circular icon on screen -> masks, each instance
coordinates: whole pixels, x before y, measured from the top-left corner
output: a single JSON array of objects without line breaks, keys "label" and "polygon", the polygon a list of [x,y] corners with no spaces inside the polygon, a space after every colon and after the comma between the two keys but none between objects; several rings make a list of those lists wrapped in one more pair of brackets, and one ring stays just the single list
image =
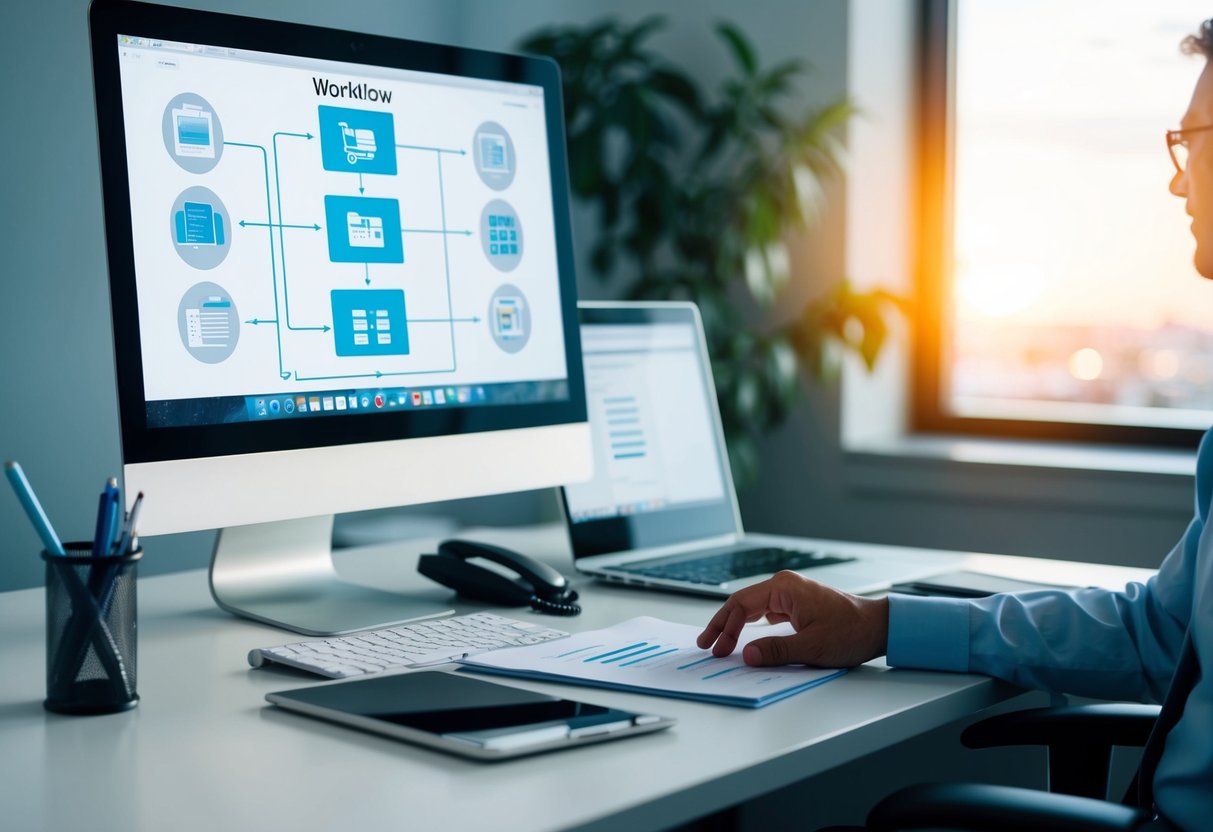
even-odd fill
[{"label": "circular icon on screen", "polygon": [[498,199],[488,203],[483,210],[480,221],[480,237],[485,255],[491,264],[504,273],[515,269],[522,258],[523,248],[523,236],[521,224],[516,212],[509,203]]},{"label": "circular icon on screen", "polygon": [[162,118],[162,129],[164,144],[169,154],[180,167],[189,172],[197,174],[207,173],[217,165],[223,153],[223,130],[219,119],[213,107],[202,97],[194,93],[184,93],[176,96],[166,105]]},{"label": "circular icon on screen", "polygon": [[489,188],[499,191],[506,189],[513,182],[516,170],[516,160],[513,142],[506,129],[496,122],[489,121],[481,124],[476,130],[473,136],[473,149],[474,165],[481,179]]},{"label": "circular icon on screen", "polygon": [[489,305],[489,319],[490,329],[494,342],[506,353],[517,353],[525,347],[529,339],[531,330],[531,318],[529,307],[523,294],[517,287],[510,284],[503,284],[494,292]]},{"label": "circular icon on screen", "polygon": [[189,354],[202,363],[215,364],[222,362],[233,354],[239,339],[239,318],[237,309],[230,295],[219,285],[209,282],[202,282],[191,287],[181,299],[178,312],[179,332],[182,342]]},{"label": "circular icon on screen", "polygon": [[202,186],[193,186],[182,192],[173,203],[169,218],[169,228],[172,242],[177,253],[188,265],[201,270],[213,269],[225,260],[230,248],[230,219],[225,207],[214,192]]}]

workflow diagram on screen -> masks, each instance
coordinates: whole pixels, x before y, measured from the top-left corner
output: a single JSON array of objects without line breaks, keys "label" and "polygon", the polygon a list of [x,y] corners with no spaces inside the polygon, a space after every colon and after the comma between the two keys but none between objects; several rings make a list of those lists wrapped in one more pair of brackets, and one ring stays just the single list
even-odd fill
[{"label": "workflow diagram on screen", "polygon": [[[531,334],[530,308],[522,290],[506,277],[524,261],[523,222],[506,198],[518,165],[512,138],[500,123],[484,121],[468,137],[469,147],[443,147],[401,141],[391,112],[323,105],[314,108],[315,123],[302,130],[281,130],[255,143],[226,135],[215,108],[199,95],[183,92],[167,104],[164,114],[164,146],[179,166],[199,181],[181,190],[170,210],[170,235],[178,256],[200,273],[219,267],[234,244],[265,248],[264,273],[197,281],[181,297],[177,318],[183,347],[198,361],[213,365],[229,359],[240,345],[265,351],[268,368],[285,381],[374,379],[457,372],[460,343],[487,336],[506,354],[524,349]],[[475,205],[452,203],[445,179],[455,167],[468,165],[495,196]],[[226,202],[205,184],[206,174],[228,158],[247,167],[249,188]],[[452,256],[482,256],[497,276],[485,308],[486,287],[460,284],[472,278],[452,271]],[[342,177],[316,177],[299,166],[316,166]]]}]

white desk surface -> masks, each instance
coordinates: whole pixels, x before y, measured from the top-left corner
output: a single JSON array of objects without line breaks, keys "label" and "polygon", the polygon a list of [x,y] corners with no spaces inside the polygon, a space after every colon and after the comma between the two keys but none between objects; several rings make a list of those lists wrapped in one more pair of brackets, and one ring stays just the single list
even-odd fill
[{"label": "white desk surface", "polygon": [[[309,684],[314,678],[282,669],[249,669],[247,650],[302,638],[225,614],[211,601],[204,571],[191,571],[139,581],[138,707],[127,713],[89,717],[60,716],[44,711],[44,604],[40,588],[0,594],[0,806],[4,828],[18,830],[294,830],[540,830],[574,828],[658,829],[725,808],[959,719],[1019,694],[1015,688],[984,677],[888,669],[879,659],[823,686],[761,709],[751,710],[584,688],[508,680],[507,684],[676,717],[679,725],[654,735],[500,763],[477,763],[278,710],[264,702],[266,692]],[[644,613],[692,624],[705,623],[717,601],[603,585],[578,578],[586,613],[573,619],[542,618],[543,622],[568,630],[593,629]],[[414,573],[422,541],[338,552],[338,566],[348,577],[445,601],[451,594]],[[1116,587],[1151,574],[1142,570],[976,555],[965,566],[1033,579]],[[561,526],[468,533],[536,555],[572,571]],[[145,558],[167,557],[152,544]],[[528,610],[502,610],[505,615],[532,616]],[[455,604],[462,613],[479,607]]]}]

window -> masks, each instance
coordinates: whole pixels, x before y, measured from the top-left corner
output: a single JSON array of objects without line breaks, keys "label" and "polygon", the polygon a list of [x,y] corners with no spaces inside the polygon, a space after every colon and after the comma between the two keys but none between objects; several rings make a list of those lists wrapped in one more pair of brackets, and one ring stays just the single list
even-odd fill
[{"label": "window", "polygon": [[995,0],[929,1],[925,4],[922,125],[923,179],[921,287],[925,307],[916,370],[916,422],[919,429],[1042,437],[1189,445],[1213,420],[1213,286],[1198,277],[1191,261],[1194,247],[1182,201],[1167,192],[1174,171],[1164,139],[1166,129],[1178,126],[1204,60],[1181,54],[1178,43],[1212,13],[1206,4],[1185,0],[1021,0],[1012,4]]}]

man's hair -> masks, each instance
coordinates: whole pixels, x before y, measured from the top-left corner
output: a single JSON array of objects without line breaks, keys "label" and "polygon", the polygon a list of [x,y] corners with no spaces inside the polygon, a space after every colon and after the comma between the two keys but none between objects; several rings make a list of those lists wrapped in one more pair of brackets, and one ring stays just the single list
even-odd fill
[{"label": "man's hair", "polygon": [[1184,54],[1195,55],[1201,55],[1208,59],[1213,59],[1213,19],[1205,21],[1201,24],[1197,33],[1187,36],[1181,43],[1181,50]]}]

